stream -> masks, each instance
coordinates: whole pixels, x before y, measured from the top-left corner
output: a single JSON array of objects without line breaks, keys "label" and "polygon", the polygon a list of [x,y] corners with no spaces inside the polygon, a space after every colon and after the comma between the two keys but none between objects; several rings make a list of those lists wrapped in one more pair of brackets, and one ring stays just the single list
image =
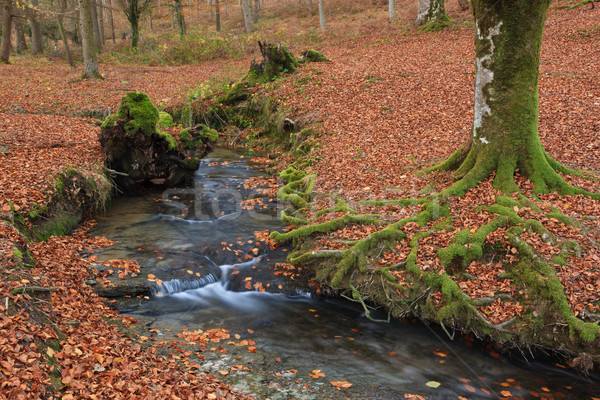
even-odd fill
[{"label": "stream", "polygon": [[[283,229],[268,174],[241,153],[219,148],[204,160],[197,172],[194,189],[173,189],[114,200],[106,214],[96,218],[97,224],[90,234],[110,238],[118,243],[95,253],[99,260],[130,259],[137,261],[142,269],[138,277],[125,279],[129,283],[152,283],[152,297],[117,300],[114,306],[121,312],[145,324],[159,341],[176,339],[182,331],[226,329],[232,338],[211,344],[196,361],[221,380],[260,399],[403,399],[407,393],[418,394],[428,399],[481,399],[504,398],[589,399],[600,396],[599,377],[584,378],[557,361],[534,362],[502,356],[493,347],[464,336],[451,340],[442,331],[413,319],[376,323],[367,319],[361,306],[353,302],[316,295],[316,288],[298,271],[284,263],[289,248],[271,249],[257,239],[255,232]],[[386,314],[376,313],[377,318],[386,318]]]}]

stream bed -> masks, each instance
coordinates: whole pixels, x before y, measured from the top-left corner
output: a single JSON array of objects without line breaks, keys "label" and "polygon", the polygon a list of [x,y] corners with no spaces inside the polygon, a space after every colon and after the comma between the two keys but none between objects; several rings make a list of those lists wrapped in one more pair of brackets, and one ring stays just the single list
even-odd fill
[{"label": "stream bed", "polygon": [[179,339],[181,332],[227,329],[231,338],[213,343],[194,361],[227,383],[260,399],[404,399],[406,394],[419,394],[428,399],[554,398],[559,399],[589,399],[600,396],[599,377],[583,378],[556,361],[532,362],[508,359],[491,346],[478,343],[466,335],[450,340],[445,333],[413,319],[377,324],[366,319],[362,307],[353,302],[321,296],[301,272],[284,263],[288,248],[271,249],[257,238],[257,232],[284,229],[278,217],[272,178],[241,153],[219,148],[201,163],[193,189],[174,189],[115,200],[105,215],[99,216],[91,234],[108,238],[118,243],[97,253],[98,260],[131,259],[140,263],[141,273],[131,283],[153,281],[153,296],[117,301],[116,308],[146,325],[158,341]]}]

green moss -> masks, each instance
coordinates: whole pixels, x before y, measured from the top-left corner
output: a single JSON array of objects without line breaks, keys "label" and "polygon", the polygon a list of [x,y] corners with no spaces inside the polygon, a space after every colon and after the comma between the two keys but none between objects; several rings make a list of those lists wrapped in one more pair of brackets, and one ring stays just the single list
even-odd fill
[{"label": "green moss", "polygon": [[189,132],[190,132],[190,128],[186,128],[179,132],[179,137],[182,142],[191,142],[192,140],[192,138]]},{"label": "green moss", "polygon": [[55,217],[50,223],[45,225],[43,229],[34,228],[31,233],[34,240],[39,241],[44,241],[53,236],[64,236],[74,228],[76,227],[79,222],[78,218],[68,213],[62,213]]},{"label": "green moss", "polygon": [[102,123],[101,125],[101,129],[111,128],[115,126],[116,125],[117,117],[115,114],[109,114]]},{"label": "green moss", "polygon": [[127,121],[124,126],[125,130],[130,136],[140,131],[145,134],[150,135],[156,133],[156,125],[159,120],[159,111],[152,103],[149,98],[145,93],[137,92],[133,92],[125,95],[119,105],[117,112],[117,118],[123,120]]},{"label": "green moss", "polygon": [[165,129],[169,128],[173,126],[173,119],[170,114],[167,113],[163,111],[159,111],[159,117],[158,124],[161,128]]},{"label": "green moss", "polygon": [[551,261],[555,264],[563,266],[567,265],[567,263],[563,255],[554,255],[551,259]]},{"label": "green moss", "polygon": [[301,63],[302,62],[329,62],[330,60],[322,53],[313,49],[311,49],[302,53]]},{"label": "green moss", "polygon": [[218,139],[218,132],[214,129],[212,129],[206,126],[207,125],[202,125],[202,129],[200,132],[201,136],[208,139],[209,141],[215,143]]},{"label": "green moss", "polygon": [[177,147],[177,143],[176,141],[171,134],[161,131],[157,131],[157,135],[162,138],[167,142],[169,150],[175,150]]}]

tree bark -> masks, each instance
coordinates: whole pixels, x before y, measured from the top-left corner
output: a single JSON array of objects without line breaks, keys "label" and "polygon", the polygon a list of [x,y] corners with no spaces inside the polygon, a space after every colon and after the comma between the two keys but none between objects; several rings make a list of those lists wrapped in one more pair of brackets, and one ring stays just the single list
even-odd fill
[{"label": "tree bark", "polygon": [[3,0],[2,33],[2,38],[0,46],[0,63],[9,63],[10,54],[11,46],[11,31],[13,15],[12,12],[12,4],[11,0]]},{"label": "tree bark", "polygon": [[326,26],[325,15],[323,0],[318,0],[319,15],[320,21],[320,27],[322,30],[326,30]]},{"label": "tree bark", "polygon": [[174,0],[174,6],[177,23],[180,37],[184,37],[186,34],[186,26],[184,16],[182,12],[182,8],[181,1],[179,0]]},{"label": "tree bark", "polygon": [[27,44],[25,36],[23,22],[16,20],[14,24],[15,28],[15,32],[16,50],[17,53],[22,53],[26,51],[27,51]]},{"label": "tree bark", "polygon": [[115,28],[114,26],[113,7],[112,9],[113,4],[112,0],[107,0],[107,4],[109,5],[108,11],[109,9],[109,26],[111,31],[111,35],[113,44],[117,43],[116,42]]},{"label": "tree bark", "polygon": [[308,0],[309,13],[312,15],[314,12],[313,4],[312,0]]},{"label": "tree bark", "polygon": [[[30,16],[29,17],[31,29],[31,44],[32,54],[38,54],[43,52],[43,45],[41,27],[40,23],[38,19],[38,15],[37,10],[30,10]],[[39,6],[38,0],[31,0],[30,3],[35,9]]]},{"label": "tree bark", "polygon": [[416,20],[415,25],[419,26],[434,22],[449,20],[445,10],[444,0],[419,0],[418,5],[418,15]]},{"label": "tree bark", "polygon": [[250,2],[252,0],[241,0],[241,4],[243,16],[245,27],[246,33],[249,34],[252,32],[252,9]]},{"label": "tree bark", "polygon": [[221,28],[220,15],[220,5],[219,0],[215,0],[215,13],[216,27],[216,31],[219,32],[220,32]]},{"label": "tree bark", "polygon": [[69,44],[65,29],[64,30],[63,16],[66,10],[67,6],[66,0],[59,0],[59,12],[57,16],[57,20],[61,36],[69,64],[71,67],[75,67],[75,63],[73,57]]},{"label": "tree bark", "polygon": [[455,176],[462,179],[447,190],[449,195],[458,195],[475,186],[495,172],[494,187],[508,193],[519,190],[514,180],[515,170],[535,185],[534,193],[554,191],[564,194],[582,193],[583,191],[566,183],[556,171],[565,172],[565,168],[545,153],[538,134],[539,97],[538,91],[540,52],[546,15],[551,0],[474,0],[472,4],[476,27],[475,47],[476,51],[476,71],[474,121],[467,153],[464,146],[441,165],[439,169],[456,169]]},{"label": "tree bark", "polygon": [[253,17],[253,23],[257,23],[259,18],[260,4],[260,0],[254,0]]},{"label": "tree bark", "polygon": [[101,40],[98,19],[98,15],[97,4],[96,0],[90,0],[90,7],[92,22],[93,36],[94,42],[96,49],[96,51],[100,52],[102,48],[102,44]]},{"label": "tree bark", "polygon": [[389,22],[392,22],[395,18],[395,0],[388,0],[388,14]]},{"label": "tree bark", "polygon": [[83,56],[83,71],[82,78],[87,79],[101,79],[102,77],[99,73],[93,32],[91,7],[90,0],[78,0],[80,9],[80,27],[82,40]]},{"label": "tree bark", "polygon": [[103,0],[97,0],[98,12],[98,20],[99,34],[101,46],[105,46],[105,42],[104,21],[104,4]]}]

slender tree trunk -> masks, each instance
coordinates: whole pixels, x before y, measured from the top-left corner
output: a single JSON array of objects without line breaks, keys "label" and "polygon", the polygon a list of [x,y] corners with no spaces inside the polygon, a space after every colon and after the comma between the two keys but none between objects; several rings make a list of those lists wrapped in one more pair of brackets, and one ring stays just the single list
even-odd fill
[{"label": "slender tree trunk", "polygon": [[23,22],[16,20],[14,24],[15,30],[16,52],[18,53],[22,53],[26,51],[27,51],[27,45],[24,30]]},{"label": "slender tree trunk", "polygon": [[320,23],[320,27],[322,30],[326,30],[325,12],[324,7],[323,0],[318,0],[319,14]]},{"label": "slender tree trunk", "polygon": [[115,28],[114,24],[113,9],[113,4],[112,0],[107,0],[107,4],[109,5],[108,11],[109,19],[109,26],[111,31],[111,35],[113,44],[117,43],[116,42]]},{"label": "slender tree trunk", "polygon": [[458,0],[459,7],[460,7],[463,12],[469,8],[469,4],[468,0]]},{"label": "slender tree trunk", "polygon": [[92,79],[102,78],[99,72],[98,67],[96,51],[93,32],[91,7],[90,0],[78,0],[80,9],[81,32],[83,53],[83,71],[82,78],[87,79]]},{"label": "slender tree trunk", "polygon": [[181,1],[179,0],[174,0],[174,5],[177,23],[180,36],[180,37],[184,37],[186,34],[186,28],[184,16],[182,12],[182,8]]},{"label": "slender tree trunk", "polygon": [[69,43],[64,26],[63,20],[63,16],[66,10],[67,6],[66,0],[59,0],[59,12],[57,16],[57,23],[58,23],[61,36],[69,64],[71,67],[75,67],[75,64],[72,53],[70,49]]},{"label": "slender tree trunk", "polygon": [[388,0],[388,14],[389,22],[392,22],[395,18],[395,0]]},{"label": "slender tree trunk", "polygon": [[314,12],[313,4],[312,0],[308,0],[309,13],[312,15]]},{"label": "slender tree trunk", "polygon": [[220,5],[219,0],[215,0],[215,13],[216,27],[216,31],[219,32],[220,32],[221,28],[220,15]]},{"label": "slender tree trunk", "polygon": [[246,33],[249,34],[252,32],[252,12],[250,2],[252,0],[241,0],[242,11],[243,15]]},{"label": "slender tree trunk", "polygon": [[11,30],[13,17],[12,10],[12,4],[10,0],[4,0],[3,3],[2,30],[2,38],[0,46],[0,63],[9,63],[10,51],[12,46],[11,39]]},{"label": "slender tree trunk", "polygon": [[100,52],[102,48],[98,19],[97,0],[90,0],[90,7],[92,19],[92,23],[94,42],[97,51]]},{"label": "slender tree trunk", "polygon": [[253,17],[253,23],[257,23],[259,18],[260,4],[260,0],[254,0]]},{"label": "slender tree trunk", "polygon": [[208,0],[209,14],[209,21],[212,22],[214,18],[213,7],[213,2],[212,0]]},{"label": "slender tree trunk", "polygon": [[444,21],[449,20],[445,10],[444,0],[419,0],[418,5],[418,15],[414,25],[420,26],[433,22]]},{"label": "slender tree trunk", "polygon": [[[43,52],[43,41],[41,27],[38,17],[37,11],[30,11],[30,17],[29,17],[31,29],[31,42],[32,54],[38,54]],[[39,6],[38,0],[31,0],[30,3],[35,9]]]},{"label": "slender tree trunk", "polygon": [[538,123],[539,105],[538,90],[540,55],[543,31],[550,0],[473,0],[472,4],[476,27],[475,47],[476,51],[476,70],[474,120],[471,138],[464,146],[441,165],[439,169],[452,169],[458,167],[455,173],[461,180],[450,188],[449,195],[461,194],[469,188],[475,186],[495,171],[494,187],[508,193],[519,190],[514,180],[514,174],[517,169],[521,175],[531,180],[535,187],[534,192],[546,192],[553,190],[563,193],[581,193],[580,189],[568,185],[555,171],[564,172],[565,168],[545,153],[538,134]]},{"label": "slender tree trunk", "polygon": [[225,0],[225,16],[228,16],[229,6],[229,0]]},{"label": "slender tree trunk", "polygon": [[105,46],[105,41],[104,20],[104,4],[103,0],[97,0],[98,10],[98,18],[99,34],[101,46]]}]

